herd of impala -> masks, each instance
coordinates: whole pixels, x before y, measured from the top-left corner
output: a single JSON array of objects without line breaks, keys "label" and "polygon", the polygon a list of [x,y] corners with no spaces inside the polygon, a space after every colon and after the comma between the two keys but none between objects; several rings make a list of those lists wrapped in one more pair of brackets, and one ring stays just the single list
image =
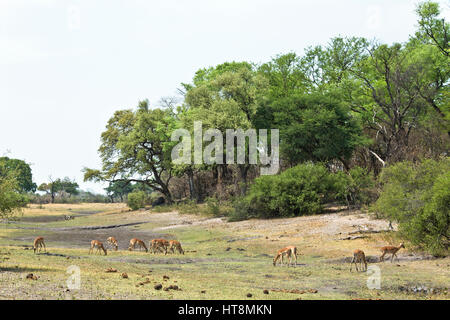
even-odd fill
[{"label": "herd of impala", "polygon": [[[175,250],[179,252],[180,254],[184,254],[184,250],[183,250],[180,242],[176,240],[154,239],[149,242],[151,252],[155,253],[159,252],[167,254],[168,252],[175,253]],[[135,250],[137,245],[140,249],[144,249],[148,253],[148,248],[142,240],[136,238],[130,239],[128,250],[130,251]],[[100,254],[102,250],[106,256],[107,254],[107,250],[103,244],[103,243],[98,240],[92,240],[90,245],[89,254],[91,254],[95,247]],[[40,252],[43,247],[45,252],[46,250],[45,242],[43,237],[38,237],[34,239],[33,247],[34,253]],[[107,243],[117,251],[118,249],[118,240],[112,236],[107,238]]]},{"label": "herd of impala", "polygon": [[[180,241],[174,240],[158,239],[154,239],[149,242],[149,246],[152,253],[156,253],[158,252],[167,254],[169,251],[174,254],[176,249],[180,254],[184,254]],[[294,246],[288,246],[278,251],[273,260],[274,267],[279,259],[282,266],[285,257],[289,259],[287,266],[292,265],[292,258],[295,258],[295,267],[297,264],[297,248]],[[353,264],[355,264],[356,271],[359,271],[358,264],[359,262],[361,271],[367,271],[367,263],[364,251],[358,249],[354,250],[350,268],[350,273],[352,270]],[[401,248],[405,248],[403,242],[398,246],[385,246],[380,248],[382,254],[380,257],[380,262],[384,261],[384,256],[387,254],[391,254],[391,262],[393,262],[394,257],[398,258],[396,254]],[[140,249],[144,249],[147,253],[149,251],[144,241],[136,238],[130,239],[128,250],[133,251],[137,245]],[[103,243],[97,240],[92,240],[89,253],[93,252],[93,248],[97,248],[97,252],[103,251],[106,256],[107,254],[107,250],[103,245]],[[42,246],[46,252],[46,249],[43,237],[37,237],[34,241],[33,248],[35,253],[40,251]],[[107,238],[107,243],[114,248],[116,252],[118,249],[118,240],[112,236]]]},{"label": "herd of impala", "polygon": [[[292,262],[292,257],[295,257],[295,262],[294,267],[297,263],[297,248],[294,246],[289,246],[279,250],[273,260],[274,267],[279,259],[283,265],[283,258],[286,257],[290,260],[287,263],[288,267]],[[367,271],[367,263],[364,251],[357,249],[353,251],[353,256],[350,267],[350,273],[354,264],[357,271],[359,271],[358,266],[359,262],[361,271]],[[380,257],[380,262],[384,262],[384,256],[387,254],[391,254],[391,262],[393,262],[394,257],[398,258],[396,254],[401,248],[405,248],[403,242],[398,246],[386,246],[379,248],[382,253]],[[363,265],[364,263],[364,269]]]}]

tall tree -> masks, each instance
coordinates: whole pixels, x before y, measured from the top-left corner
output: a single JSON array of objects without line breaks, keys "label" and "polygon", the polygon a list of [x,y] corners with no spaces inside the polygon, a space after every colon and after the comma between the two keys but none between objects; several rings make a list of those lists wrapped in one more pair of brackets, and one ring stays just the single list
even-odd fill
[{"label": "tall tree", "polygon": [[27,202],[27,198],[21,193],[22,189],[19,183],[18,175],[18,171],[9,169],[5,163],[0,162],[0,218],[5,219],[11,218],[13,215],[19,211],[21,207],[25,206]]},{"label": "tall tree", "polygon": [[[192,130],[194,121],[202,121],[204,129],[218,129],[222,134],[224,147],[226,144],[226,129],[239,129],[246,130],[252,128],[252,123],[257,108],[259,93],[265,86],[265,79],[256,73],[252,66],[248,63],[244,62],[239,63],[235,62],[232,63],[227,63],[210,68],[205,71],[200,70],[194,78],[193,85],[186,86],[187,90],[185,102],[187,107],[182,119],[184,126]],[[223,164],[213,165],[213,169],[217,169],[218,189],[220,193],[222,187],[222,181],[228,178],[229,168],[231,166],[226,164],[226,152],[224,149],[223,158]],[[245,163],[236,165],[239,173],[240,179],[243,184],[240,191],[244,194],[247,183],[247,177],[250,166],[247,158]]]},{"label": "tall tree", "polygon": [[22,160],[17,159],[13,159],[6,157],[0,157],[0,162],[4,167],[4,171],[15,171],[17,176],[18,186],[21,192],[35,192],[37,187],[36,185],[32,180],[32,171],[29,164]]},{"label": "tall tree", "polygon": [[440,12],[440,8],[438,3],[431,1],[427,1],[419,4],[416,11],[419,17],[419,29],[416,35],[420,38],[424,38],[428,39],[431,44],[435,45],[444,56],[449,57],[450,55],[450,23],[446,22],[444,17],[439,18]]},{"label": "tall tree", "polygon": [[68,194],[70,198],[73,195],[79,195],[79,189],[78,191],[79,185],[75,181],[71,181],[67,176],[63,179],[57,178],[59,179],[54,180],[50,177],[49,182],[39,185],[38,190],[46,193],[51,196],[51,203],[54,203],[57,196],[62,197],[66,194]]},{"label": "tall tree", "polygon": [[116,111],[114,115],[109,121],[101,137],[102,142],[99,151],[102,162],[102,170],[84,168],[84,181],[92,181],[123,182],[127,183],[136,182],[144,184],[155,190],[164,194],[168,202],[172,202],[172,197],[169,188],[169,183],[172,177],[171,148],[173,144],[170,139],[174,124],[173,116],[170,110],[150,109],[147,101],[140,101],[137,110],[124,110]]}]

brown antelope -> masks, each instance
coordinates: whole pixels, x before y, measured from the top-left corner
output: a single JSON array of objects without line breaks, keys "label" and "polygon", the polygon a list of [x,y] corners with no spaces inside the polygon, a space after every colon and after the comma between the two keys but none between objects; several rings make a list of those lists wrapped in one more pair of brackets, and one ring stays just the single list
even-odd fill
[{"label": "brown antelope", "polygon": [[401,248],[405,248],[404,244],[402,242],[398,247],[394,246],[385,246],[379,249],[382,251],[382,255],[380,257],[380,262],[384,261],[384,257],[387,253],[392,254],[391,259],[391,264],[393,261],[394,256],[398,259],[397,255],[396,254]]},{"label": "brown antelope", "polygon": [[115,251],[119,250],[118,249],[118,242],[116,238],[112,236],[110,237],[108,237],[107,240],[108,243],[115,248]]},{"label": "brown antelope", "polygon": [[156,253],[157,249],[160,252],[165,252],[166,255],[167,253],[167,247],[169,246],[169,242],[167,240],[163,239],[154,239],[151,241],[152,251],[154,253]]},{"label": "brown antelope", "polygon": [[147,253],[148,251],[148,250],[145,244],[142,240],[135,238],[134,238],[130,240],[130,242],[128,250],[131,251],[136,248],[136,245],[138,245],[140,249],[144,248]]},{"label": "brown antelope", "polygon": [[104,248],[103,243],[97,240],[92,240],[91,242],[90,251],[89,249],[89,254],[91,254],[91,253],[95,247],[97,248],[97,252],[101,252],[100,251],[101,248],[106,256],[107,254],[107,249]]},{"label": "brown antelope", "polygon": [[174,253],[174,249],[178,250],[178,252],[184,255],[184,251],[181,246],[181,243],[179,241],[175,240],[170,240],[169,243],[169,250],[173,253]]},{"label": "brown antelope", "polygon": [[152,251],[152,253],[156,253],[158,249],[159,252],[165,252],[163,253],[167,254],[167,249],[169,245],[169,241],[168,241],[164,239],[154,239],[150,241],[150,247]]},{"label": "brown antelope", "polygon": [[35,238],[33,246],[34,253],[36,253],[36,251],[40,251],[43,246],[46,253],[46,247],[44,242],[44,238],[42,237],[38,237],[36,238]]},{"label": "brown antelope", "polygon": [[281,258],[281,265],[283,265],[283,259],[285,255],[289,258],[289,260],[288,267],[291,263],[292,256],[296,257],[295,258],[295,263],[294,267],[297,263],[297,248],[294,246],[289,246],[279,250],[273,260],[273,265],[275,266],[277,261]]},{"label": "brown antelope", "polygon": [[[355,264],[356,270],[357,272],[358,270],[359,272],[357,263],[360,263],[361,270],[367,271],[367,263],[364,252],[362,250],[356,249],[353,253],[353,258],[351,262],[350,273],[352,270],[353,263]],[[365,266],[364,270],[363,270],[362,266],[362,264],[363,262]]]}]

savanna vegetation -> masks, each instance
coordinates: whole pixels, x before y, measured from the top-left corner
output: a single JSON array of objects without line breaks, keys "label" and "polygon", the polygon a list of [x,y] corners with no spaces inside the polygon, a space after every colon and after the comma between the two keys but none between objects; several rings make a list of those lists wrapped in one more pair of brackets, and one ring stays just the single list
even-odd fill
[{"label": "savanna vegetation", "polygon": [[[326,44],[307,48],[302,55],[292,52],[277,55],[270,61],[260,64],[249,62],[228,62],[198,70],[190,83],[181,83],[180,97],[163,98],[159,107],[152,108],[147,101],[141,101],[136,109],[118,110],[110,119],[101,137],[102,142],[99,150],[103,165],[100,169],[84,168],[85,180],[146,186],[148,194],[155,192],[163,196],[168,204],[184,202],[185,206],[206,202],[226,203],[235,209],[223,211],[232,219],[288,217],[320,213],[325,203],[337,202],[356,207],[367,206],[379,216],[399,222],[402,234],[413,243],[435,253],[448,250],[448,207],[444,190],[449,177],[445,174],[450,139],[449,78],[450,73],[449,46],[450,25],[440,14],[439,5],[433,2],[423,2],[417,6],[418,23],[416,32],[402,43],[385,44],[356,37],[335,37]],[[201,121],[203,130],[214,129],[222,135],[214,136],[225,146],[226,129],[238,130],[278,128],[280,141],[280,171],[276,176],[260,176],[261,165],[251,164],[248,156],[243,163],[228,164],[226,157],[237,153],[236,147],[223,151],[223,161],[204,164],[175,164],[171,159],[171,152],[178,142],[171,139],[173,131],[182,127],[193,136],[195,121]],[[426,183],[414,168],[420,168],[424,166],[435,166],[435,184]],[[402,173],[409,184],[417,186],[418,191],[400,184],[393,172],[402,166],[409,169]],[[132,208],[143,207],[144,195],[139,192],[130,194],[129,198]],[[195,154],[182,154],[192,160]],[[211,147],[204,143],[202,152]]]},{"label": "savanna vegetation", "polygon": [[[417,30],[401,43],[386,44],[357,37],[335,37],[325,44],[307,48],[303,53],[287,52],[258,65],[250,61],[227,62],[197,70],[190,83],[180,83],[179,96],[165,97],[154,107],[145,99],[135,107],[116,111],[111,116],[101,136],[99,168],[83,168],[84,180],[106,183],[104,196],[81,190],[78,182],[67,177],[34,182],[30,165],[23,160],[0,156],[0,298],[99,299],[291,299],[300,297],[304,299],[448,299],[450,224],[450,137],[449,46],[450,24],[442,17],[438,3],[427,1],[417,5]],[[211,147],[213,141],[225,146],[227,130],[267,130],[267,141],[271,141],[274,128],[279,130],[279,157],[272,146],[260,146],[273,162],[279,158],[279,171],[271,175],[260,174],[266,163],[253,164],[249,155],[240,163],[228,163],[227,157],[237,158],[240,151],[235,144],[220,154],[220,161],[184,164],[173,161],[173,151],[181,141],[171,137],[180,128],[192,136],[199,121],[204,131],[215,132],[203,141],[200,152],[217,156],[218,152]],[[382,282],[377,291],[367,287],[367,275],[349,272],[350,254],[356,248],[364,249],[367,262],[376,265],[382,273]],[[152,239],[177,239],[183,246],[183,253],[127,251],[131,238],[139,238],[150,247]],[[294,268],[274,268],[273,255],[279,248],[297,245],[299,256]],[[402,252],[394,264],[380,261],[380,246],[403,243],[385,252]],[[68,271],[75,266],[80,272],[82,287],[73,290],[67,289]],[[104,255],[91,254],[88,250],[92,240],[103,241]],[[47,246],[44,252],[34,252],[32,244],[37,235],[44,238]],[[187,141],[192,150],[181,155],[192,160],[197,156],[192,141]],[[117,248],[109,247],[106,239],[112,236],[119,242]],[[250,138],[245,141],[244,151],[249,152]]]}]

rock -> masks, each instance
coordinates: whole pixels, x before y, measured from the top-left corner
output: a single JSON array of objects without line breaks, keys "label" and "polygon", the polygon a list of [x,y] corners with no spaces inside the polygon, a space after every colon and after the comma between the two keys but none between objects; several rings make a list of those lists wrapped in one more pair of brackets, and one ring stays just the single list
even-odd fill
[{"label": "rock", "polygon": [[207,292],[204,290],[202,290],[201,293],[203,293],[203,294]]},{"label": "rock", "polygon": [[169,276],[165,275],[163,275],[163,279],[170,279]]},{"label": "rock", "polygon": [[154,286],[154,289],[159,290],[163,289],[162,288],[162,284],[158,284]]},{"label": "rock", "polygon": [[265,294],[269,294],[269,292],[266,288],[265,290],[263,290],[264,295]]},{"label": "rock", "polygon": [[252,297],[252,295],[253,294],[249,293],[247,295],[248,298]]},{"label": "rock", "polygon": [[32,273],[28,274],[27,273],[26,279],[35,280],[39,279],[38,278],[37,276],[32,274]]},{"label": "rock", "polygon": [[113,273],[117,272],[117,269],[111,268],[109,268],[104,271],[108,273]]},{"label": "rock", "polygon": [[122,273],[121,276],[122,278],[127,279],[128,279],[128,277],[127,273]]}]

